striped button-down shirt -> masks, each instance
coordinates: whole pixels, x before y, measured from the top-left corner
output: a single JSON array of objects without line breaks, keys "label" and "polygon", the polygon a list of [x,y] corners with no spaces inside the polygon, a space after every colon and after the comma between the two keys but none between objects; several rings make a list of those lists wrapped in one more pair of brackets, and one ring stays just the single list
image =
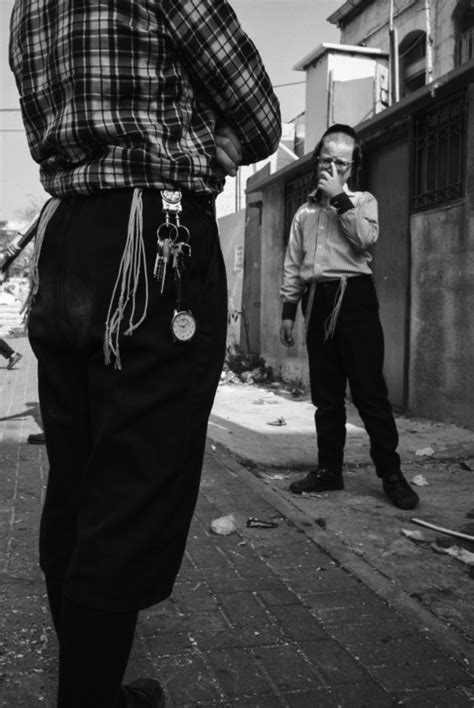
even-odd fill
[{"label": "striped button-down shirt", "polygon": [[241,142],[245,164],[261,160],[276,150],[281,132],[279,104],[255,46],[241,28],[227,0],[85,0],[76,3],[63,0],[16,0],[11,17],[10,62],[19,90],[21,108],[31,154],[40,165],[40,177],[45,190],[58,197],[120,187],[171,188],[178,186],[200,193],[218,193],[223,185],[214,172],[216,120],[222,119],[233,127]]},{"label": "striped button-down shirt", "polygon": [[[281,295],[284,303],[298,304],[309,282],[368,274],[372,272],[369,265],[372,259],[367,247],[375,243],[378,237],[378,215],[377,202],[374,196],[367,192],[352,192],[345,188],[346,193],[355,206],[341,214],[332,206],[324,204],[316,199],[314,193],[308,197],[308,201],[299,208],[294,217],[284,262],[284,269]],[[285,308],[288,313],[292,308]]]}]

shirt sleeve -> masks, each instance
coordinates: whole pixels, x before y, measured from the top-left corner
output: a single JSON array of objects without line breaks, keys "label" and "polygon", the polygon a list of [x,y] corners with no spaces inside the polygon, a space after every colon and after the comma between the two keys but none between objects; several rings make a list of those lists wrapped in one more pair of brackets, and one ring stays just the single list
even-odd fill
[{"label": "shirt sleeve", "polygon": [[377,241],[379,228],[378,225],[378,210],[377,201],[373,195],[367,192],[364,192],[354,207],[345,211],[340,214],[340,224],[346,236],[352,245],[357,250],[365,250]]},{"label": "shirt sleeve", "polygon": [[163,4],[164,12],[180,55],[187,69],[204,88],[224,120],[232,126],[241,142],[243,154],[243,164],[249,164],[263,159],[276,152],[281,136],[281,120],[279,103],[256,47],[242,29],[233,10],[226,0],[166,0]]},{"label": "shirt sleeve", "polygon": [[[301,211],[298,211],[293,219],[290,231],[290,235],[284,261],[282,285],[280,290],[280,294],[283,301],[283,318],[294,319],[296,312],[296,306],[303,295],[306,285],[300,274],[302,262],[304,258],[303,237],[303,227],[301,221]],[[289,307],[287,303],[292,303],[295,307]]]}]

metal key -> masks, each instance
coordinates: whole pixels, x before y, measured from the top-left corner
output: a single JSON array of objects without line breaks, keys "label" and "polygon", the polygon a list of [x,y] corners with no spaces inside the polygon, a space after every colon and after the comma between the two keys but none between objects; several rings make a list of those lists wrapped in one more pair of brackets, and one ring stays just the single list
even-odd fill
[{"label": "metal key", "polygon": [[158,250],[157,257],[155,262],[154,275],[159,284],[160,290],[160,294],[163,294],[165,284],[167,269],[170,258],[171,245],[171,241],[168,237],[164,239],[158,238]]},{"label": "metal key", "polygon": [[185,261],[189,259],[191,255],[191,246],[186,242],[180,241],[172,244],[173,262],[173,269],[177,268],[179,271],[185,267]]},{"label": "metal key", "polygon": [[157,253],[154,266],[153,273],[154,277],[159,280],[162,276],[163,260],[163,239],[158,236],[157,239]]}]

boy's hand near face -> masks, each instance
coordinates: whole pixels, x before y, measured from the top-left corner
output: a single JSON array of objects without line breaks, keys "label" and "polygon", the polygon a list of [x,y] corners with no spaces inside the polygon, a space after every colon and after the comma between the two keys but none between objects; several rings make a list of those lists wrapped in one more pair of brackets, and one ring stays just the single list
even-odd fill
[{"label": "boy's hand near face", "polygon": [[332,162],[328,170],[321,171],[317,188],[319,189],[330,199],[343,191],[343,186],[347,180],[342,176],[340,174]]}]

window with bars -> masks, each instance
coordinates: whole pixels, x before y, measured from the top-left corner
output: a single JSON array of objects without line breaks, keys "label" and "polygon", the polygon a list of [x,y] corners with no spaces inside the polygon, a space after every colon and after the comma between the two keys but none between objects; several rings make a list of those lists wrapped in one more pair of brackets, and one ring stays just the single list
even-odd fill
[{"label": "window with bars", "polygon": [[456,66],[460,66],[473,58],[474,58],[474,27],[471,28],[463,32],[456,38],[455,61]]},{"label": "window with bars", "polygon": [[426,61],[426,33],[420,30],[416,30],[409,33],[399,45],[400,81],[400,94],[402,97],[411,92],[412,92],[425,85]]},{"label": "window with bars", "polygon": [[459,0],[453,13],[455,41],[455,65],[459,66],[474,58],[474,2],[471,0]]},{"label": "window with bars", "polygon": [[456,96],[432,109],[416,116],[414,120],[412,205],[413,211],[419,211],[456,200],[464,196],[465,113],[465,94]]}]

